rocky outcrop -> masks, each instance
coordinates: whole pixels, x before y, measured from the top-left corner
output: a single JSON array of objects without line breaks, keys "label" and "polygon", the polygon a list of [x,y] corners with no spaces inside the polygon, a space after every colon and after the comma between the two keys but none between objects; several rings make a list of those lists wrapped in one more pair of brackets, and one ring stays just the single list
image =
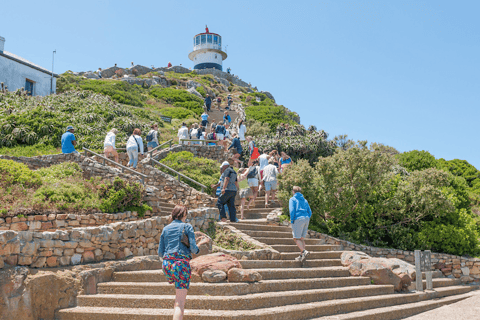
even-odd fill
[{"label": "rocky outcrop", "polygon": [[228,282],[257,282],[262,280],[262,278],[261,274],[253,270],[233,268],[228,271]]},{"label": "rocky outcrop", "polygon": [[215,253],[207,255],[201,256],[191,260],[190,263],[192,269],[192,273],[196,273],[201,277],[205,271],[219,270],[225,272],[223,273],[228,273],[229,270],[233,268],[242,268],[240,262],[235,258],[229,255],[221,253]]},{"label": "rocky outcrop", "polygon": [[202,232],[198,231],[196,232],[195,233],[195,239],[197,244],[204,240],[204,239],[208,239],[208,243],[198,246],[200,250],[199,254],[194,254],[193,257],[194,258],[210,254],[212,253],[213,243],[212,239]]},{"label": "rocky outcrop", "polygon": [[261,93],[265,94],[268,98],[273,100],[275,103],[275,100],[273,96],[270,92],[266,91],[261,91]]},{"label": "rocky outcrop", "polygon": [[350,274],[353,276],[367,276],[371,278],[374,284],[390,284],[394,286],[395,291],[404,291],[409,287],[413,279],[415,279],[415,269],[413,265],[398,259],[378,258],[373,258],[362,252],[346,251],[342,253],[341,259],[342,265],[349,267]]},{"label": "rocky outcrop", "polygon": [[195,81],[191,80],[190,80],[186,82],[186,86],[188,89],[191,88],[195,88],[195,89],[202,86],[203,85]]},{"label": "rocky outcrop", "polygon": [[92,72],[87,72],[83,74],[83,76],[89,79],[99,79],[99,76],[96,74]]},{"label": "rocky outcrop", "polygon": [[203,99],[203,97],[194,87],[190,87],[192,88],[187,89],[188,92],[195,95],[196,96],[202,99]]}]

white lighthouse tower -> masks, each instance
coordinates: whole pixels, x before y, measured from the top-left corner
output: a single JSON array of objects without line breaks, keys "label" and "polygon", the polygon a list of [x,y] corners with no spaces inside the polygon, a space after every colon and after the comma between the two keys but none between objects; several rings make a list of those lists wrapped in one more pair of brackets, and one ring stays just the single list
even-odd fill
[{"label": "white lighthouse tower", "polygon": [[193,51],[189,54],[188,58],[194,62],[194,69],[199,69],[214,68],[222,71],[222,61],[226,59],[227,55],[222,49],[222,39],[220,35],[214,33],[210,33],[207,26],[204,33],[197,34],[194,38],[194,46]]}]

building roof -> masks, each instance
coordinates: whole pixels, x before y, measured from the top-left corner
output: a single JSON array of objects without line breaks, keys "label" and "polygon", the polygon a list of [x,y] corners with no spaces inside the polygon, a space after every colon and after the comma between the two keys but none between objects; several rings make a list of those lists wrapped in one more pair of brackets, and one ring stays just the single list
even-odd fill
[{"label": "building roof", "polygon": [[[0,51],[0,56],[2,56],[6,58],[17,62],[23,64],[32,68],[50,75],[52,74],[52,72],[25,59],[19,56],[9,52],[5,51]],[[58,74],[54,73],[53,72],[53,76],[58,78],[59,76]]]}]

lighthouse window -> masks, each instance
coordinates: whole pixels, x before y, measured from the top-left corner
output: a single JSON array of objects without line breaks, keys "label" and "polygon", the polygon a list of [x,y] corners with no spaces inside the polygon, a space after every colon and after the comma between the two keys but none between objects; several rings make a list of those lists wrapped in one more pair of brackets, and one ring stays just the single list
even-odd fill
[{"label": "lighthouse window", "polygon": [[196,45],[199,45],[200,43],[200,36],[197,36],[196,39]]},{"label": "lighthouse window", "polygon": [[214,36],[213,38],[214,44],[218,44],[218,36]]},{"label": "lighthouse window", "polygon": [[217,54],[215,54],[215,59],[217,59]]},{"label": "lighthouse window", "polygon": [[221,46],[221,37],[219,37],[219,41],[218,42],[219,46]]},{"label": "lighthouse window", "polygon": [[206,42],[206,35],[201,35],[201,44],[205,44]]},{"label": "lighthouse window", "polygon": [[212,43],[212,35],[207,35],[207,43]]}]

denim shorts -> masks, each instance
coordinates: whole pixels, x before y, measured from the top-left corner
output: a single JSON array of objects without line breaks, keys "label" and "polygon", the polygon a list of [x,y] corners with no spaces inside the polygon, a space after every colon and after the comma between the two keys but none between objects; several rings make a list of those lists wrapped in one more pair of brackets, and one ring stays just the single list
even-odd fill
[{"label": "denim shorts", "polygon": [[299,218],[295,220],[293,224],[291,224],[293,237],[295,239],[305,238],[307,234],[308,230],[309,222],[310,218],[306,217],[299,217]]},{"label": "denim shorts", "polygon": [[151,142],[147,142],[147,147],[151,147],[154,148],[158,146],[157,142],[153,141],[149,141]]},{"label": "denim shorts", "polygon": [[264,182],[265,188],[266,191],[275,190],[277,189],[277,182],[275,181],[268,182],[266,181]]},{"label": "denim shorts", "polygon": [[259,182],[257,178],[248,178],[247,180],[249,188],[250,187],[257,187],[259,186]]}]

